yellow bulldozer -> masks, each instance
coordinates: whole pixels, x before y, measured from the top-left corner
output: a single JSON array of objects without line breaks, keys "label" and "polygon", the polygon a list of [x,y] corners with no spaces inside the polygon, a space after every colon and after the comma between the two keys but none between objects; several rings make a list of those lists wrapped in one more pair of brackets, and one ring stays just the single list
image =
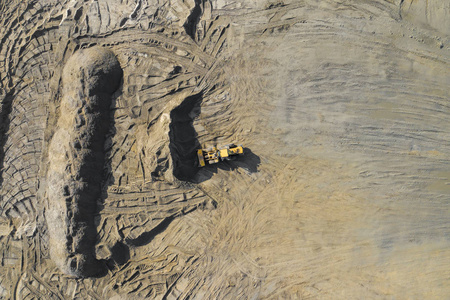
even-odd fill
[{"label": "yellow bulldozer", "polygon": [[243,146],[241,145],[230,144],[219,148],[213,147],[205,149],[197,149],[198,163],[199,167],[203,167],[210,164],[214,164],[224,160],[231,160],[235,159],[238,155],[242,155],[244,153]]}]

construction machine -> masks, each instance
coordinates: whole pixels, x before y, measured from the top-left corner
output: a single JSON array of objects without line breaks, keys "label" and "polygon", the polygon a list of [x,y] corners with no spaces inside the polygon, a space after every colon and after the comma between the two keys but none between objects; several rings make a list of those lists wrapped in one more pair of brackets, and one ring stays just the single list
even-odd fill
[{"label": "construction machine", "polygon": [[218,147],[213,147],[205,149],[197,149],[198,162],[199,167],[203,167],[210,164],[214,164],[224,160],[231,160],[235,159],[238,155],[242,155],[244,153],[242,145],[229,144],[225,146],[217,148]]}]

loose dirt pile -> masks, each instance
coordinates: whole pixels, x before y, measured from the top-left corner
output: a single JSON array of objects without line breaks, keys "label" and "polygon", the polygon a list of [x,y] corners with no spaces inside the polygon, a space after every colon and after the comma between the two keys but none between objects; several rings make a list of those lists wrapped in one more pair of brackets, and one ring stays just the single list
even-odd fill
[{"label": "loose dirt pile", "polygon": [[93,47],[85,50],[79,50],[68,60],[63,71],[62,82],[63,88],[60,112],[56,131],[49,145],[49,167],[47,171],[47,189],[48,205],[45,216],[48,227],[51,258],[61,270],[70,275],[81,276],[92,276],[102,272],[104,266],[95,259],[96,230],[94,217],[97,212],[97,199],[100,199],[102,192],[103,168],[105,164],[105,149],[106,136],[111,126],[111,116],[110,109],[112,101],[111,96],[118,89],[122,74],[120,66],[113,53],[103,48]]},{"label": "loose dirt pile", "polygon": [[[449,82],[450,58],[448,4],[399,0],[355,1],[230,1],[226,0],[122,1],[0,1],[0,299],[335,299],[370,298],[441,299],[449,295],[450,245],[449,237],[450,161]],[[243,143],[246,154],[235,161],[197,168],[195,149],[221,145]]]}]

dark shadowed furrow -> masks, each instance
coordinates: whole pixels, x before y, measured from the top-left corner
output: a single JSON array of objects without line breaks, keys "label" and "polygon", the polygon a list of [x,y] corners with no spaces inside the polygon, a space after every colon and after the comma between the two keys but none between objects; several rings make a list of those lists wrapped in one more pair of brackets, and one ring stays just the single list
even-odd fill
[{"label": "dark shadowed furrow", "polygon": [[191,181],[197,172],[198,170],[196,163],[197,158],[195,149],[199,149],[200,145],[197,139],[197,134],[193,126],[193,120],[199,113],[200,103],[203,95],[199,94],[187,98],[177,107],[170,113],[171,120],[169,136],[170,138],[170,147],[172,158],[174,163],[173,170],[173,175],[180,180]]}]

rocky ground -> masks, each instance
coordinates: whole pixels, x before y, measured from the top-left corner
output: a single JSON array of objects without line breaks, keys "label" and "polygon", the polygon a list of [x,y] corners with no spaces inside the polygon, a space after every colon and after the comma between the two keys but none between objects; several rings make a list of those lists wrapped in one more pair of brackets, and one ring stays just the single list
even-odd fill
[{"label": "rocky ground", "polygon": [[[450,6],[444,1],[382,0],[370,1],[272,1],[190,0],[0,1],[0,299],[443,299],[450,294],[450,123],[449,119],[450,49]],[[195,149],[232,143],[244,144],[246,154],[238,159],[199,169],[195,165]],[[107,65],[99,68],[98,63],[107,60],[120,69],[111,74]]]}]

